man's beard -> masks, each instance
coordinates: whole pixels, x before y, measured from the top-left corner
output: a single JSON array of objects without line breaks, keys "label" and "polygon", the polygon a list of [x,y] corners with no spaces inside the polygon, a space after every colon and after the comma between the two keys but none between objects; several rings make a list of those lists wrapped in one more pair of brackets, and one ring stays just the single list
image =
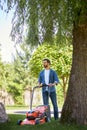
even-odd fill
[{"label": "man's beard", "polygon": [[47,68],[48,66],[49,65],[44,65],[44,68]]}]

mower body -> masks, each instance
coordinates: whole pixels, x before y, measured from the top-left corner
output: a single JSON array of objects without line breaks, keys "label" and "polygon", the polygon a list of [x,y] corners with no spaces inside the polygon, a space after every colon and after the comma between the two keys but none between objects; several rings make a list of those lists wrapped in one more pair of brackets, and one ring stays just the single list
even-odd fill
[{"label": "mower body", "polygon": [[27,112],[26,114],[26,118],[23,120],[18,120],[18,125],[30,125],[43,124],[46,122],[49,122],[50,120],[50,109],[49,105],[41,105],[37,107],[33,110]]}]

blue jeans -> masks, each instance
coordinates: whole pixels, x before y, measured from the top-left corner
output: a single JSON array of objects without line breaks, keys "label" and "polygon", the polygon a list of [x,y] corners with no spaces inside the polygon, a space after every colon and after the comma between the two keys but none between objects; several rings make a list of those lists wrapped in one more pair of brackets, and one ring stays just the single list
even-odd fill
[{"label": "blue jeans", "polygon": [[54,91],[55,92],[50,92],[50,93],[46,91],[42,93],[43,97],[43,101],[44,105],[48,105],[49,103],[49,96],[50,98],[53,106],[54,112],[54,117],[56,121],[58,118],[58,109],[56,96],[56,92]]}]

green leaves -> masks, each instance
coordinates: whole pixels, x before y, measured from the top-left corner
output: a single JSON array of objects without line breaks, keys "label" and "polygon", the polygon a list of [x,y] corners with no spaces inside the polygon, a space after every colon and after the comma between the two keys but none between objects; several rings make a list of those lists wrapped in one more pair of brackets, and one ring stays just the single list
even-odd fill
[{"label": "green leaves", "polygon": [[[54,37],[56,36],[58,40],[57,41],[61,43],[62,43],[62,37],[66,37],[69,35],[70,38],[71,36],[71,31],[74,23],[75,27],[76,26],[82,23],[85,23],[86,25],[86,19],[87,5],[87,1],[85,0],[53,0],[45,0],[47,1],[39,0],[6,0],[7,8],[9,10],[11,10],[11,8],[14,8],[14,14],[12,22],[13,23],[11,35],[13,39],[14,40],[18,43],[22,41],[24,37],[22,36],[25,35],[26,35],[27,40],[26,40],[29,45],[36,46],[43,43],[44,42],[50,43],[54,42]],[[25,25],[27,29],[25,30]],[[1,5],[2,1],[2,0],[0,2]],[[24,35],[24,31],[26,32]]]},{"label": "green leaves", "polygon": [[43,67],[42,66],[42,59],[47,57],[48,58],[51,60],[51,67],[56,70],[60,77],[64,76],[62,75],[68,75],[69,77],[71,63],[72,53],[72,46],[68,46],[60,47],[59,45],[59,47],[55,45],[44,44],[44,45],[39,46],[38,48],[34,53],[29,63],[30,69],[31,70],[33,75],[37,77],[38,75],[38,74]]},{"label": "green leaves", "polygon": [[[14,13],[12,21],[12,30],[11,35],[14,41],[15,41],[18,43],[20,43],[23,39],[24,38],[23,35],[26,35],[26,42],[30,45],[34,46],[38,46],[38,44],[42,44],[44,42],[50,43],[54,42],[54,38],[56,35],[58,39],[62,40],[62,37],[58,37],[61,36],[66,36],[68,29],[71,30],[72,27],[71,26],[67,26],[69,25],[67,21],[67,1],[63,0],[45,0],[47,1],[39,0],[6,0],[7,8],[7,10],[11,10],[12,7],[14,9]],[[25,25],[26,27],[26,32],[25,30]],[[26,33],[24,34],[25,31]]]}]

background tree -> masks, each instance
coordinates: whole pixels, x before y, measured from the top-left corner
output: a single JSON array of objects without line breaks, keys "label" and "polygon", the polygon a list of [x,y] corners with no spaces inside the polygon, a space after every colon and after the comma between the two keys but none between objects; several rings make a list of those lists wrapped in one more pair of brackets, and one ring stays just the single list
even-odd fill
[{"label": "background tree", "polygon": [[87,48],[87,0],[77,0],[79,1],[73,0],[45,0],[47,1],[39,0],[28,0],[30,1],[22,0],[19,1],[15,0],[7,0],[7,5],[9,10],[11,9],[14,4],[15,6],[15,15],[13,19],[13,26],[14,30],[12,32],[12,36],[16,38],[18,38],[14,36],[19,36],[19,38],[20,38],[24,23],[27,23],[28,27],[28,31],[27,35],[29,40],[28,43],[35,44],[35,45],[40,44],[44,41],[48,41],[48,42],[52,41],[55,34],[56,34],[59,40],[59,35],[64,36],[71,36],[71,30],[73,26],[73,34],[72,32],[73,38],[73,59],[69,84],[69,88],[67,94],[66,100],[63,107],[61,119],[61,122],[73,122],[73,121],[80,124],[87,124],[87,110],[86,112],[87,104],[87,100],[86,102],[87,96]]},{"label": "background tree", "polygon": [[6,97],[8,92],[13,97],[15,105],[16,104],[22,104],[20,105],[24,104],[24,99],[23,97],[25,89],[32,90],[32,86],[35,85],[36,81],[34,77],[32,77],[29,71],[29,67],[28,62],[31,56],[31,52],[32,53],[29,46],[24,43],[21,43],[20,46],[20,50],[17,49],[19,48],[17,45],[16,52],[17,52],[15,58],[14,56],[14,61],[11,63],[3,63],[0,59],[0,97],[2,101],[4,104],[5,106],[6,104]]},{"label": "background tree", "polygon": [[14,74],[12,82],[10,82],[9,87],[9,92],[12,93],[16,104],[23,104],[24,100],[23,98],[24,90],[27,89],[32,90],[32,86],[35,84],[33,82],[34,78],[32,78],[30,73],[29,70],[28,62],[31,56],[30,51],[31,53],[30,47],[24,43],[23,42],[20,46],[20,51],[17,50],[17,54],[14,60],[13,64],[14,68],[13,67],[14,71]]}]

